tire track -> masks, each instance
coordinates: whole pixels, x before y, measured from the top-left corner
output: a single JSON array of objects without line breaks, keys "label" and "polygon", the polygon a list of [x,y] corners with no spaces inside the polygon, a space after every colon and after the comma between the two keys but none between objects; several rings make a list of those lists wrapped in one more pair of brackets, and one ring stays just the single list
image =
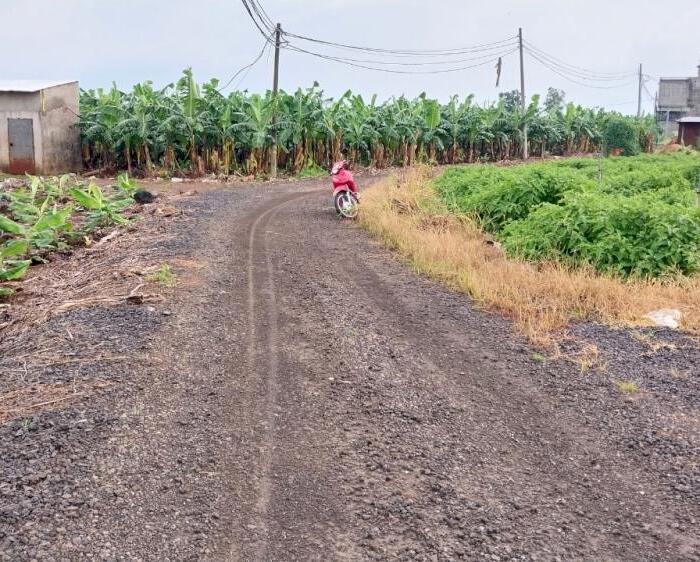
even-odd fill
[{"label": "tire track", "polygon": [[[272,494],[270,471],[273,461],[275,423],[274,406],[277,401],[279,391],[278,376],[279,363],[278,352],[278,318],[274,268],[270,255],[268,237],[266,232],[259,236],[260,227],[266,228],[282,209],[293,202],[313,194],[313,192],[293,195],[266,209],[256,217],[250,229],[248,240],[247,278],[248,282],[248,322],[249,330],[247,358],[249,372],[263,376],[260,357],[263,353],[267,356],[264,395],[256,411],[263,413],[264,429],[260,450],[258,473],[259,477],[256,494],[255,511],[252,515],[255,520],[254,526],[258,536],[251,554],[254,560],[266,560],[269,541],[268,509]],[[264,287],[265,304],[259,305],[259,295],[260,287]],[[265,255],[263,268],[256,264],[255,256]]]}]

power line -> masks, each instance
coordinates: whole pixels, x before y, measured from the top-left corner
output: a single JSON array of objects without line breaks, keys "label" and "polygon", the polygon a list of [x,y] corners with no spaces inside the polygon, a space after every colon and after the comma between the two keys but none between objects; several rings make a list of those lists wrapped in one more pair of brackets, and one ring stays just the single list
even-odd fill
[{"label": "power line", "polygon": [[[346,57],[331,57],[339,61],[346,62],[387,66],[405,66],[409,67],[420,66],[437,66],[451,64],[458,64],[468,62],[484,60],[484,59],[493,60],[507,55],[513,52],[513,47],[508,49],[468,58],[462,59],[439,60],[411,62],[373,59],[358,59]],[[292,43],[288,42],[284,48],[291,48],[294,50],[307,51],[298,47]],[[330,57],[332,55],[325,55]]]},{"label": "power line", "polygon": [[264,19],[259,20],[260,16],[251,6],[250,2],[254,0],[241,0],[249,16],[257,28],[263,36],[268,41],[272,30],[268,26]]},{"label": "power line", "polygon": [[276,25],[271,18],[270,18],[259,0],[248,0],[251,4],[254,10],[261,20],[268,28],[273,29]]},{"label": "power line", "polygon": [[637,74],[632,72],[620,73],[612,73],[595,71],[574,65],[566,62],[540,49],[527,40],[526,45],[528,49],[549,62],[553,65],[569,73],[579,75],[581,78],[593,80],[619,80]]},{"label": "power line", "polygon": [[531,57],[550,70],[561,77],[573,83],[586,87],[596,89],[613,89],[626,87],[634,83],[634,79],[623,84],[618,84],[605,86],[592,84],[580,81],[579,79],[573,78],[552,65],[540,57],[530,49],[526,49],[526,51]]},{"label": "power line", "polygon": [[262,49],[255,59],[249,64],[243,67],[235,73],[227,83],[223,86],[217,89],[218,92],[220,92],[228,87],[235,79],[239,75],[243,72],[246,71],[243,77],[244,79],[252,67],[259,62],[259,61],[263,56],[265,52],[271,45],[269,35],[264,38],[266,39]]},{"label": "power line", "polygon": [[322,54],[297,47],[291,44],[283,45],[285,49],[310,55],[322,59],[340,63],[353,67],[382,72],[396,74],[419,75],[451,73],[462,71],[490,64],[494,64],[499,58],[503,58],[517,51],[517,49],[513,49],[498,57],[492,58],[483,62],[471,65],[454,68],[422,71],[420,70],[398,70],[371,66],[354,62],[348,59]]},{"label": "power line", "polygon": [[445,57],[456,56],[481,52],[492,51],[515,45],[515,36],[499,41],[466,47],[451,49],[421,50],[395,49],[390,49],[369,47],[333,42],[301,35],[285,31],[283,35],[293,38],[304,41],[337,48],[359,51],[381,55],[387,55],[397,57]]}]

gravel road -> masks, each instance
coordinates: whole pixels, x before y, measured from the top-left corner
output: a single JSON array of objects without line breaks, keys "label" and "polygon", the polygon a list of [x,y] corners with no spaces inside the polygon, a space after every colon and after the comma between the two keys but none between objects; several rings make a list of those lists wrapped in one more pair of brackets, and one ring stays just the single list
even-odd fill
[{"label": "gravel road", "polygon": [[[171,262],[179,283],[163,303],[152,306],[127,304],[70,311],[22,335],[27,341],[46,342],[61,329],[73,335],[55,344],[65,356],[89,356],[97,348],[115,360],[108,363],[49,366],[33,375],[41,382],[107,380],[110,384],[79,401],[0,425],[0,560],[257,560],[262,561],[393,560],[416,561],[477,560],[700,560],[700,428],[700,349],[692,340],[664,330],[615,330],[592,324],[573,325],[565,350],[572,355],[596,345],[599,367],[584,372],[573,360],[550,358],[513,333],[511,322],[412,272],[355,226],[334,217],[325,180],[208,191],[178,202],[186,217],[165,225],[173,237],[151,249],[153,259]],[[627,396],[614,385],[615,380],[635,381],[641,391]],[[0,358],[0,395],[2,376],[18,368],[17,358]]]}]

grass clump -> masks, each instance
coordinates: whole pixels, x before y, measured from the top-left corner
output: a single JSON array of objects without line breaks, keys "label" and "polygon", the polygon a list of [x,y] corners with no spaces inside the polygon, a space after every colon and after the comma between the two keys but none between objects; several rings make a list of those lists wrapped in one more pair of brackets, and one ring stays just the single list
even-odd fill
[{"label": "grass clump", "polygon": [[171,288],[176,285],[176,279],[174,274],[171,269],[170,265],[166,263],[163,263],[160,268],[153,273],[147,276],[148,281],[160,284],[166,287]]},{"label": "grass clump", "polygon": [[619,381],[615,381],[615,385],[620,392],[627,394],[635,394],[639,392],[640,388],[636,383],[629,381],[623,381],[617,380]]},{"label": "grass clump", "polygon": [[300,170],[297,177],[301,179],[313,179],[323,177],[329,174],[328,170],[324,169],[313,161],[309,160],[302,170]]}]

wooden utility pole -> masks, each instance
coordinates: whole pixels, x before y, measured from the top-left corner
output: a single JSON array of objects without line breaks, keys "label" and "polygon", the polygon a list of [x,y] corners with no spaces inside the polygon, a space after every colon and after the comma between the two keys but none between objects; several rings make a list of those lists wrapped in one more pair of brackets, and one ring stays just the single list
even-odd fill
[{"label": "wooden utility pole", "polygon": [[528,160],[528,135],[527,124],[524,122],[526,111],[525,83],[524,66],[524,60],[523,37],[522,28],[519,28],[519,34],[518,32],[519,42],[520,64],[521,92],[521,105],[523,121],[523,129],[522,133],[523,137],[522,156],[524,160]]},{"label": "wooden utility pole", "polygon": [[276,126],[277,100],[279,81],[279,66],[281,35],[281,25],[278,23],[276,27],[275,36],[275,49],[274,66],[273,89],[273,112],[271,121],[272,127],[272,133],[273,139],[270,156],[271,160],[270,171],[271,178],[277,178],[277,165],[278,155]]},{"label": "wooden utility pole", "polygon": [[642,112],[642,100],[643,78],[643,67],[641,62],[639,68],[639,75],[638,96],[638,100],[637,119],[641,118]]}]

